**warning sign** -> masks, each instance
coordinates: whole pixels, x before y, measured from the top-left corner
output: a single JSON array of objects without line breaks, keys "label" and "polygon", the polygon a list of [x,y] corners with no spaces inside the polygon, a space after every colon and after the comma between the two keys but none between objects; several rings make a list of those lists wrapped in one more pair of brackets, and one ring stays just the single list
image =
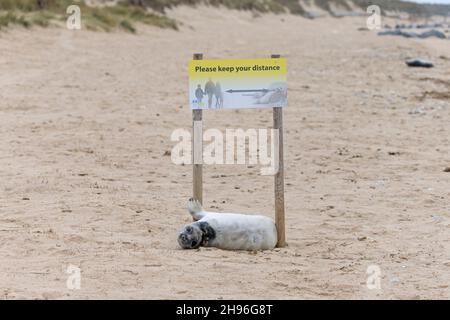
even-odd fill
[{"label": "warning sign", "polygon": [[190,104],[192,109],[219,109],[283,107],[287,106],[287,84],[286,75],[287,71],[285,58],[268,58],[266,59],[237,59],[215,60],[191,60],[189,63],[189,88]]}]

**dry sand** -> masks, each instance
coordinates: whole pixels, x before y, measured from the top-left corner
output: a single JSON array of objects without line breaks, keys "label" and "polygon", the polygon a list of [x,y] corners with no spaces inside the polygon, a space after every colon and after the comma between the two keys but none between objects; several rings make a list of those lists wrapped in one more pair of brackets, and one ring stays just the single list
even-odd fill
[{"label": "dry sand", "polygon": [[[450,164],[450,41],[378,37],[375,33],[356,31],[365,25],[365,18],[319,19],[314,21],[292,16],[253,16],[249,13],[203,8],[198,9],[180,8],[170,14],[184,22],[179,32],[141,26],[139,34],[79,32],[56,28],[32,30],[12,29],[0,32],[0,295],[5,298],[102,298],[187,299],[270,298],[354,298],[361,299],[450,298],[450,173],[443,172]],[[259,253],[231,252],[208,248],[192,251],[179,250],[175,236],[182,225],[191,221],[184,207],[191,194],[191,166],[175,166],[165,154],[175,145],[169,139],[173,129],[191,127],[191,113],[187,105],[187,62],[194,52],[203,52],[206,58],[266,57],[275,52],[287,56],[289,67],[289,106],[285,111],[286,210],[288,248]],[[273,214],[273,178],[259,175],[259,167],[233,166],[209,166],[204,169],[205,205],[210,210]],[[271,126],[271,110],[205,111],[206,128],[265,128]],[[66,289],[66,268],[71,264],[82,268],[81,290]],[[366,270],[369,265],[378,265],[382,271],[381,290],[366,289]],[[404,59],[418,56],[429,58],[437,64],[434,69],[407,69]]]}]

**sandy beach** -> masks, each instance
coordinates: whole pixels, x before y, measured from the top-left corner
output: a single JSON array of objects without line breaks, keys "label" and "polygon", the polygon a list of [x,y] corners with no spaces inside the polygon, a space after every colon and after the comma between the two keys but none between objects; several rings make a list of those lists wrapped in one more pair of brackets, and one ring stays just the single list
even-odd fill
[{"label": "sandy beach", "polygon": [[[357,31],[366,25],[366,17],[307,19],[291,15],[263,15],[205,7],[179,7],[167,13],[183,23],[178,31],[140,25],[136,35],[119,31],[110,33],[34,27],[31,31],[14,27],[0,33],[0,298],[9,299],[367,299],[450,299],[450,173],[443,171],[450,166],[450,40],[431,39],[421,40],[377,35],[374,31]],[[169,139],[175,128],[191,129],[191,111],[188,104],[187,63],[195,52],[202,52],[205,58],[262,58],[277,52],[288,60],[289,106],[284,110],[286,219],[287,247],[263,252],[237,252],[214,249],[180,250],[176,240],[178,230],[191,220],[185,206],[192,193],[192,167],[172,164],[170,151],[175,144]],[[259,175],[259,166],[227,165],[204,167],[204,205],[209,210],[264,214],[273,217],[273,177]],[[204,111],[205,128],[271,128],[272,112],[266,109]],[[81,268],[81,290],[69,290],[66,285],[68,265]],[[372,265],[381,269],[381,289],[368,290],[366,269]],[[419,56],[434,61],[434,69],[408,68],[403,61]]]}]

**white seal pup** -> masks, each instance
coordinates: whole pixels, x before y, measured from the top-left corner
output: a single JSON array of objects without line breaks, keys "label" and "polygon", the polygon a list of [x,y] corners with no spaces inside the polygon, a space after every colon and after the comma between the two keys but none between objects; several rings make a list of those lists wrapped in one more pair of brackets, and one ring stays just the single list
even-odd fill
[{"label": "white seal pup", "polygon": [[219,213],[204,211],[201,205],[198,201],[191,198],[188,204],[188,210],[196,222],[185,226],[178,236],[178,243],[184,249],[194,249],[201,246],[212,247],[229,250],[269,250],[275,248],[277,241],[277,233],[274,221],[267,217],[259,215],[248,215],[233,213]]}]

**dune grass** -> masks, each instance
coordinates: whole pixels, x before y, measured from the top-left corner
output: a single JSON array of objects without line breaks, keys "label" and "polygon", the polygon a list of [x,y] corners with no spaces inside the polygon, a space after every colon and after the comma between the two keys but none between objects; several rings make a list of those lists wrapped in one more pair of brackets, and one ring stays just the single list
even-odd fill
[{"label": "dune grass", "polygon": [[14,13],[10,12],[7,13],[3,15],[0,15],[0,29],[1,29],[8,26],[13,24],[20,25],[26,28],[28,28],[31,26],[31,22],[26,19],[23,15],[18,15]]},{"label": "dune grass", "polygon": [[257,11],[263,13],[267,12],[282,13],[289,12],[293,14],[305,15],[306,13],[301,3],[310,4],[314,4],[328,12],[334,16],[333,7],[340,8],[348,11],[352,10],[351,4],[365,11],[369,5],[380,5],[382,12],[393,11],[391,12],[399,11],[408,13],[415,16],[446,15],[450,10],[450,5],[426,4],[421,4],[408,1],[394,0],[304,0],[300,2],[297,0],[127,0],[128,3],[152,8],[153,10],[164,13],[166,9],[183,4],[193,6],[203,4],[214,6],[223,6],[230,9]]},{"label": "dune grass", "polygon": [[135,23],[141,23],[156,26],[163,28],[177,29],[177,23],[172,19],[166,16],[149,11],[144,7],[131,5],[127,1],[119,2],[116,6],[95,7],[87,6],[84,1],[68,0],[0,0],[0,28],[12,25],[18,25],[29,28],[34,25],[42,27],[46,27],[55,24],[61,24],[65,22],[68,16],[66,10],[69,6],[74,4],[80,6],[82,26],[88,30],[105,31],[111,31],[115,29],[121,29],[128,32],[135,33],[136,31]]},{"label": "dune grass", "polygon": [[[55,24],[63,25],[68,16],[66,12],[67,7],[74,4],[80,6],[82,27],[89,30],[108,31],[119,29],[132,33],[137,33],[136,22],[163,28],[178,29],[177,22],[164,14],[166,9],[181,5],[188,5],[195,6],[201,4],[225,7],[229,9],[246,10],[263,13],[288,13],[300,15],[307,15],[299,0],[122,0],[117,4],[112,6],[94,7],[89,6],[82,0],[0,0],[0,29],[13,25],[17,25],[27,28],[34,26],[46,27]],[[371,4],[379,4],[383,12],[390,11],[400,11],[409,13],[416,16],[425,16],[433,14],[446,15],[450,10],[450,5],[424,5],[396,0],[314,0],[314,4],[333,14],[332,6],[343,8],[350,11],[349,2],[364,10]],[[307,3],[312,4],[313,0],[304,0]]]},{"label": "dune grass", "polygon": [[185,5],[189,5],[193,6],[203,4],[216,7],[221,6],[225,7],[229,9],[254,11],[264,13],[272,12],[273,13],[283,13],[290,12],[294,14],[303,14],[304,11],[298,0],[128,0],[128,3],[137,4],[149,7],[156,11],[163,13],[168,9],[182,4]]}]

